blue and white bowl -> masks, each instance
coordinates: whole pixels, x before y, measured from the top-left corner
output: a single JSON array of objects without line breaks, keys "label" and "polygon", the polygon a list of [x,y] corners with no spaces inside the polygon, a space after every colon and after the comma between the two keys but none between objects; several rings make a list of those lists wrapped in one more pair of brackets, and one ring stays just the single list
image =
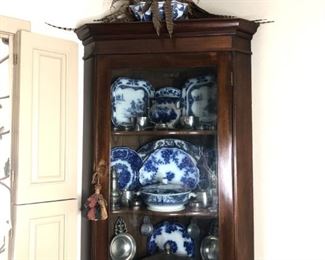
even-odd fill
[{"label": "blue and white bowl", "polygon": [[171,253],[179,256],[194,257],[194,251],[195,245],[193,239],[189,235],[186,230],[181,224],[174,222],[168,222],[166,221],[156,226],[152,234],[148,239],[147,249],[149,254],[153,255],[159,251],[164,251],[166,247],[166,244],[169,244]]},{"label": "blue and white bowl", "polygon": [[[144,12],[143,11],[146,3],[147,2],[143,1],[133,5],[129,5],[129,8],[134,16],[138,21],[151,21],[152,19],[152,15],[151,8]],[[172,1],[173,19],[174,20],[179,20],[186,19],[188,14],[188,5],[189,4],[176,1]],[[165,1],[159,1],[158,3],[159,13],[161,20],[165,20],[164,7]]]},{"label": "blue and white bowl", "polygon": [[181,185],[173,184],[153,184],[155,185],[150,185],[143,187],[140,191],[141,196],[144,202],[148,207],[149,210],[160,212],[171,212],[180,211],[184,209],[190,198],[195,195],[190,190],[185,188]]}]

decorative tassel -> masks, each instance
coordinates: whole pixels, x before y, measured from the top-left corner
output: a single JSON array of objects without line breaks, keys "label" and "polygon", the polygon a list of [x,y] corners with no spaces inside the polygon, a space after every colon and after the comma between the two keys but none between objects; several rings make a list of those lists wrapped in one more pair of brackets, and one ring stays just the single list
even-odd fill
[{"label": "decorative tassel", "polygon": [[95,193],[90,196],[87,200],[85,204],[85,208],[87,209],[87,216],[88,220],[96,221],[99,220],[105,220],[109,217],[108,216],[106,208],[107,206],[107,202],[104,198],[100,192],[101,188],[101,186],[96,184],[95,189]]},{"label": "decorative tassel", "polygon": [[87,200],[84,206],[87,211],[86,215],[89,221],[90,220],[94,221],[101,220],[105,220],[108,218],[107,207],[107,201],[106,201],[101,193],[100,177],[102,177],[105,172],[106,168],[106,164],[105,161],[101,160],[97,169],[93,175],[92,183],[95,184],[95,193],[90,196]]}]

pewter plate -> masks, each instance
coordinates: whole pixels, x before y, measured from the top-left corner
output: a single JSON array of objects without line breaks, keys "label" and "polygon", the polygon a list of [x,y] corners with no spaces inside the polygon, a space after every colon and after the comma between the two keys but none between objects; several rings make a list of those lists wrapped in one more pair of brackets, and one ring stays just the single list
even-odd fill
[{"label": "pewter plate", "polygon": [[131,235],[127,233],[122,233],[124,234],[119,234],[114,237],[111,242],[110,247],[110,255],[113,260],[130,260],[134,258],[136,251],[136,243],[134,239]]}]

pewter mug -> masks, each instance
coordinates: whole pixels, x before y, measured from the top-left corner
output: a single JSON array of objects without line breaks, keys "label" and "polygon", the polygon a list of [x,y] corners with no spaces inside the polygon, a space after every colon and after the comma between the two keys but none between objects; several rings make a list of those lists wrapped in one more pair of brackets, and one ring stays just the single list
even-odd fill
[{"label": "pewter mug", "polygon": [[136,117],[136,130],[139,131],[144,130],[147,126],[148,128],[149,122],[149,118],[145,116],[140,116]]}]

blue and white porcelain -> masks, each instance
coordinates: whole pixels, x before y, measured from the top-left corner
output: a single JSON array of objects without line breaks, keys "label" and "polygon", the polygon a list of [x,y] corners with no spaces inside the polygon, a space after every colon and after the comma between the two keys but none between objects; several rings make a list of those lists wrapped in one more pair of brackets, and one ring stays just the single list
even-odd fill
[{"label": "blue and white porcelain", "polygon": [[183,210],[191,197],[195,195],[191,193],[191,190],[185,188],[181,185],[177,184],[155,184],[151,185],[145,186],[139,190],[142,198],[144,202],[147,206],[149,210],[160,212],[174,212]]},{"label": "blue and white porcelain", "polygon": [[214,126],[216,120],[215,116],[216,106],[216,82],[215,77],[208,75],[190,79],[185,82],[184,86],[182,89],[182,116],[193,116],[198,117],[200,122],[205,124]]},{"label": "blue and white porcelain", "polygon": [[177,98],[171,98],[166,97],[162,98],[156,98],[153,105],[151,107],[149,113],[149,117],[151,121],[157,125],[166,125],[167,128],[171,129],[175,128],[178,122],[181,115],[180,102],[181,101]]},{"label": "blue and white porcelain", "polygon": [[153,152],[159,148],[166,147],[175,147],[181,149],[189,154],[197,161],[200,159],[201,155],[200,151],[200,147],[186,141],[178,139],[169,138],[167,139],[160,139],[152,141],[140,147],[137,151],[138,154],[143,161],[145,161],[148,156]]},{"label": "blue and white porcelain", "polygon": [[194,251],[195,245],[193,239],[189,235],[186,230],[181,224],[174,222],[167,222],[167,221],[158,225],[154,230],[152,234],[148,239],[147,247],[148,253],[152,255],[160,251],[164,251],[167,243],[169,244],[171,253],[181,256],[192,257],[194,256]]},{"label": "blue and white porcelain", "polygon": [[164,87],[157,90],[156,90],[155,94],[155,98],[175,98],[180,99],[181,97],[181,90],[173,87]]},{"label": "blue and white porcelain", "polygon": [[130,118],[134,118],[140,116],[147,116],[150,105],[150,99],[154,97],[154,89],[148,81],[136,79],[132,79],[124,77],[121,77],[114,81],[111,87],[112,100],[112,121],[114,126],[118,127],[128,125],[130,122]]},{"label": "blue and white porcelain", "polygon": [[[138,3],[133,5],[129,5],[129,8],[134,16],[138,21],[151,21],[152,19],[152,15],[151,8],[150,8],[144,12],[143,13],[146,2],[142,1]],[[188,12],[188,5],[189,4],[176,1],[172,1],[173,19],[174,20],[181,20],[187,18]],[[160,19],[163,20],[165,19],[164,8],[165,1],[159,1],[158,4]]]},{"label": "blue and white porcelain", "polygon": [[151,107],[149,114],[150,120],[157,125],[166,125],[167,128],[175,128],[178,122],[181,115],[180,101],[181,95],[181,90],[173,87],[165,87],[161,88],[155,92],[155,99],[153,104]]},{"label": "blue and white porcelain", "polygon": [[156,150],[152,153],[149,156],[144,162],[142,166],[139,171],[139,181],[142,186],[158,183],[169,184],[179,184],[186,188],[191,189],[191,190],[195,189],[199,181],[199,176],[200,176],[198,167],[196,165],[195,160],[191,155],[180,149],[175,147],[171,148],[167,147],[163,147]]},{"label": "blue and white porcelain", "polygon": [[139,187],[139,181],[138,174],[143,162],[141,158],[138,156],[137,152],[127,147],[116,147],[111,150],[111,165],[115,170],[117,174],[118,186],[119,190],[133,190]]}]

